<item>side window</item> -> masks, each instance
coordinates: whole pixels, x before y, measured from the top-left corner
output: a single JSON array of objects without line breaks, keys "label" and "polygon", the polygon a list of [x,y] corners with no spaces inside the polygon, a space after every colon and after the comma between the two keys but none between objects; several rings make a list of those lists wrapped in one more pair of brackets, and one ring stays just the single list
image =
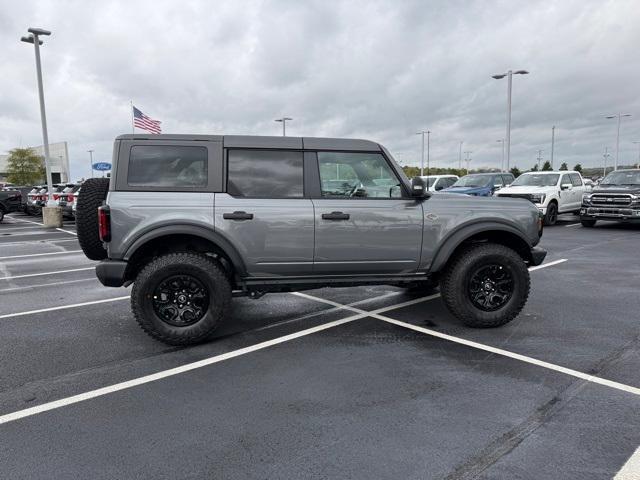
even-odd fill
[{"label": "side window", "polygon": [[515,180],[513,176],[511,175],[502,175],[503,180],[505,184],[506,185],[510,185]]},{"label": "side window", "polygon": [[457,180],[456,178],[451,177],[446,179],[446,186],[445,188],[451,187]]},{"label": "side window", "polygon": [[580,175],[576,173],[574,173],[570,174],[573,186],[583,186],[583,184]]},{"label": "side window", "polygon": [[228,180],[227,191],[230,195],[242,197],[275,198],[303,198],[303,153],[296,151],[250,150],[233,149],[228,151]]},{"label": "side window", "polygon": [[500,187],[504,186],[504,182],[503,181],[502,176],[498,175],[494,177],[493,181],[493,185],[496,187]]},{"label": "side window", "polygon": [[571,178],[570,178],[569,174],[563,174],[562,177],[560,185],[571,184],[572,184]]},{"label": "side window", "polygon": [[321,183],[322,197],[367,198],[402,198],[402,192],[400,181],[383,156],[377,153],[317,152]]},{"label": "side window", "polygon": [[196,187],[207,187],[207,179],[208,152],[206,147],[178,146],[135,146],[131,147],[128,169],[127,182],[129,186],[146,187],[177,187],[181,188]]}]

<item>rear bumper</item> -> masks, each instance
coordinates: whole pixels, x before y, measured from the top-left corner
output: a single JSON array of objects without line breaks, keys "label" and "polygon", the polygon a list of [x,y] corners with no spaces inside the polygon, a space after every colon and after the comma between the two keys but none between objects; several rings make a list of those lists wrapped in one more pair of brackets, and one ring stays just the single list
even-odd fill
[{"label": "rear bumper", "polygon": [[531,262],[530,262],[532,266],[536,266],[542,264],[547,254],[547,251],[539,247],[533,247],[531,250]]},{"label": "rear bumper", "polygon": [[116,260],[102,260],[96,267],[96,275],[98,279],[104,286],[115,287],[121,287],[125,282],[125,274],[128,264],[128,262]]}]

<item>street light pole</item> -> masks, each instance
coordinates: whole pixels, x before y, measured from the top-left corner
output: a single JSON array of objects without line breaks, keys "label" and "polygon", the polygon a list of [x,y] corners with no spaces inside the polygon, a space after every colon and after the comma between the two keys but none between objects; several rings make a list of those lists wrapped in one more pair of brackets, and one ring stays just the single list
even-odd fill
[{"label": "street light pole", "polygon": [[555,133],[555,129],[556,129],[555,125],[553,126],[552,127],[552,134],[551,147],[550,162],[552,170],[553,170],[554,160],[554,151]]},{"label": "street light pole", "polygon": [[459,169],[462,169],[462,147],[464,142],[462,141],[460,141],[459,144]]},{"label": "street light pole", "polygon": [[497,74],[492,76],[492,78],[497,79],[501,79],[506,76],[508,78],[507,97],[507,116],[506,139],[506,152],[507,170],[511,169],[510,168],[510,135],[511,127],[512,83],[512,76],[515,74],[528,74],[529,72],[525,70],[520,70],[514,71],[510,70],[503,74]]},{"label": "street light pole", "polygon": [[505,150],[504,139],[500,139],[496,141],[497,143],[501,143],[502,150],[501,167],[501,172],[504,172],[504,168]]},{"label": "street light pole", "polygon": [[28,31],[31,35],[27,37],[22,36],[21,41],[28,43],[32,43],[34,46],[38,89],[41,118],[46,175],[47,179],[48,194],[47,207],[56,207],[53,197],[53,188],[51,171],[49,146],[46,117],[42,76],[39,46],[44,43],[39,39],[39,35],[48,36],[52,32],[37,28],[29,28]]},{"label": "street light pole", "polygon": [[538,169],[541,170],[541,166],[542,154],[543,150],[541,149],[538,150],[538,155],[537,159],[538,163]]},{"label": "street light pole", "polygon": [[281,117],[283,118],[275,119],[276,122],[281,122],[282,124],[282,135],[285,136],[286,136],[286,121],[290,121],[294,119],[287,117]]},{"label": "street light pole", "polygon": [[430,174],[430,131],[427,131],[427,176],[431,175]]},{"label": "street light pole", "polygon": [[424,176],[424,166],[425,146],[424,137],[425,131],[421,131],[416,133],[416,135],[421,135],[421,141],[422,139],[421,148],[421,157],[420,172],[420,176]]},{"label": "street light pole", "polygon": [[93,155],[94,150],[89,150],[87,151],[90,155],[90,175],[92,179],[93,177],[93,158],[92,153]]},{"label": "street light pole", "polygon": [[640,169],[640,141],[634,141],[631,143],[636,144],[637,144],[639,148],[638,149],[638,159],[636,167],[639,169]]},{"label": "street light pole", "polygon": [[470,153],[471,155],[472,151],[467,151],[465,152],[466,156],[466,174],[469,174],[469,164],[471,160],[470,157]]},{"label": "street light pole", "polygon": [[608,147],[605,147],[605,151],[603,155],[603,177],[606,176],[606,168],[607,160],[610,155],[608,152]]},{"label": "street light pole", "polygon": [[618,170],[619,154],[619,143],[620,129],[621,117],[631,117],[631,114],[626,114],[616,113],[618,114],[609,115],[604,118],[610,119],[617,118],[617,125],[616,148],[616,152],[614,164],[614,171]]}]

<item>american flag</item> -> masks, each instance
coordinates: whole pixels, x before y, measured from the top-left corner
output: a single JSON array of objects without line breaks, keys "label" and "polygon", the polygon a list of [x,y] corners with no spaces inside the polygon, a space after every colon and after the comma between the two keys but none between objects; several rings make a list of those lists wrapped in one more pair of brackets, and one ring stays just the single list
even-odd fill
[{"label": "american flag", "polygon": [[152,119],[144,114],[138,109],[134,106],[132,106],[133,110],[134,122],[134,126],[140,129],[146,130],[154,134],[160,134],[161,132],[160,121]]}]

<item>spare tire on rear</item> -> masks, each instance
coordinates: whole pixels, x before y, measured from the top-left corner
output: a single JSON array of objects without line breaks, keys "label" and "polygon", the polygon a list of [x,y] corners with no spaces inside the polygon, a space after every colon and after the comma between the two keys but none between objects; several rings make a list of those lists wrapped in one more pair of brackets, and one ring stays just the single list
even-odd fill
[{"label": "spare tire on rear", "polygon": [[99,237],[98,214],[98,209],[106,199],[109,185],[109,178],[92,178],[87,180],[82,184],[77,201],[76,212],[76,216],[77,236],[81,247],[85,255],[92,260],[101,260],[107,258],[107,252]]}]

